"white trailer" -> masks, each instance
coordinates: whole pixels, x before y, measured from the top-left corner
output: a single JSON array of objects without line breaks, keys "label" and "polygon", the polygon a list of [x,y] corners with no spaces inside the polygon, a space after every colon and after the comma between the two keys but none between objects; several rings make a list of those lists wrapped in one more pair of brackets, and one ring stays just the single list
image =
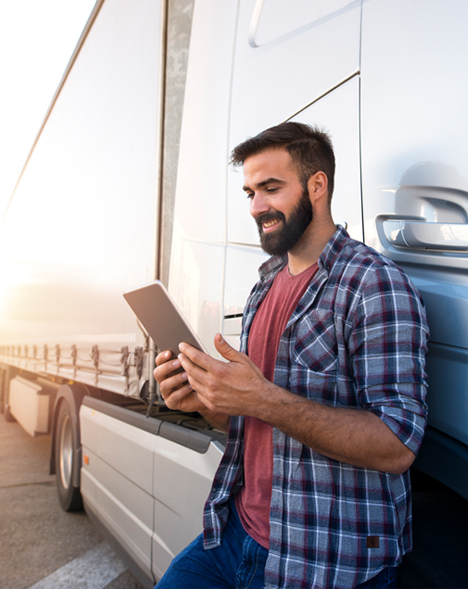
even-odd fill
[{"label": "white trailer", "polygon": [[[426,439],[415,466],[468,499],[468,312],[468,164],[463,150],[468,124],[464,101],[468,88],[464,67],[468,56],[467,20],[468,6],[464,0],[296,0],[292,3],[272,0],[99,0],[67,69],[17,185],[0,230],[0,347],[2,407],[7,418],[16,418],[31,434],[52,433],[51,469],[56,472],[59,496],[64,509],[76,509],[83,501],[88,514],[121,551],[140,580],[149,588],[162,575],[170,560],[201,528],[201,509],[223,449],[224,436],[196,416],[168,411],[158,396],[152,375],[154,348],[121,296],[124,291],[161,277],[208,349],[214,353],[213,336],[219,330],[236,346],[244,303],[264,257],[241,190],[242,173],[227,169],[230,151],[237,143],[267,127],[289,119],[320,125],[331,133],[338,165],[333,206],[334,221],[347,227],[350,234],[390,256],[410,274],[425,299],[432,334],[428,359],[430,416]],[[190,37],[187,65],[183,60]]]}]

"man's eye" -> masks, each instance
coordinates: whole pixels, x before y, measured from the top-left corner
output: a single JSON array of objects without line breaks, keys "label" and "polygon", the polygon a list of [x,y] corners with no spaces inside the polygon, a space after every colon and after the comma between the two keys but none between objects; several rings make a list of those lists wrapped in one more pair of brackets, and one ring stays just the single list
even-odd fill
[{"label": "man's eye", "polygon": [[247,200],[248,199],[253,199],[254,195],[254,193],[246,193]]},{"label": "man's eye", "polygon": [[273,193],[277,191],[278,189],[278,187],[270,187],[266,189],[268,193]]}]

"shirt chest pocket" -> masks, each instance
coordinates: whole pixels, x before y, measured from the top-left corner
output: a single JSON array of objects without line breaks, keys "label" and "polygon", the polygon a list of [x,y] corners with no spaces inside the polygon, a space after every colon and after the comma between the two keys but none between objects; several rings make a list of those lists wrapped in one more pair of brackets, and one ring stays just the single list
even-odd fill
[{"label": "shirt chest pocket", "polygon": [[334,317],[334,313],[330,311],[311,310],[307,313],[291,326],[292,357],[293,361],[315,372],[328,372],[337,370],[338,350]]},{"label": "shirt chest pocket", "polygon": [[325,404],[334,405],[338,404],[338,351],[333,313],[314,310],[308,313],[292,326],[292,336],[290,342],[290,362],[287,388],[293,393]]}]

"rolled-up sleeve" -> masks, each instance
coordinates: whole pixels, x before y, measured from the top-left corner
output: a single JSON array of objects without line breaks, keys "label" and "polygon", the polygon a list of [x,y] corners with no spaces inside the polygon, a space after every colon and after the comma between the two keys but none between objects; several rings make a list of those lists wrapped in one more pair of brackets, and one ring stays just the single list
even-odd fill
[{"label": "rolled-up sleeve", "polygon": [[425,310],[418,292],[406,275],[393,265],[369,268],[359,300],[349,343],[350,354],[360,407],[376,414],[413,453],[417,454],[422,442],[427,419],[425,362],[429,332]]}]

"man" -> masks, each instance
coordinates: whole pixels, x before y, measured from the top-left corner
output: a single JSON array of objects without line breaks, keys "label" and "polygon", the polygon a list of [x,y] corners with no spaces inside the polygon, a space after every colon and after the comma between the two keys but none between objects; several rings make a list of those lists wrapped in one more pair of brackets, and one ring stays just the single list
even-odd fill
[{"label": "man", "polygon": [[335,165],[332,145],[326,133],[299,123],[286,123],[267,130],[237,146],[232,153],[232,163],[243,166],[244,188],[250,202],[250,211],[258,225],[262,248],[272,256],[260,269],[260,280],[251,292],[244,314],[240,353],[232,349],[218,333],[214,343],[226,364],[182,343],[180,356],[173,360],[166,351],[157,357],[155,374],[169,408],[200,412],[217,427],[229,432],[227,446],[204,511],[204,533],[176,558],[161,582],[161,587],[257,587],[372,588],[396,586],[396,567],[411,546],[411,508],[408,470],[421,444],[426,421],[424,366],[428,333],[425,314],[418,294],[402,271],[377,252],[351,239],[343,229],[334,225],[330,210]]}]

